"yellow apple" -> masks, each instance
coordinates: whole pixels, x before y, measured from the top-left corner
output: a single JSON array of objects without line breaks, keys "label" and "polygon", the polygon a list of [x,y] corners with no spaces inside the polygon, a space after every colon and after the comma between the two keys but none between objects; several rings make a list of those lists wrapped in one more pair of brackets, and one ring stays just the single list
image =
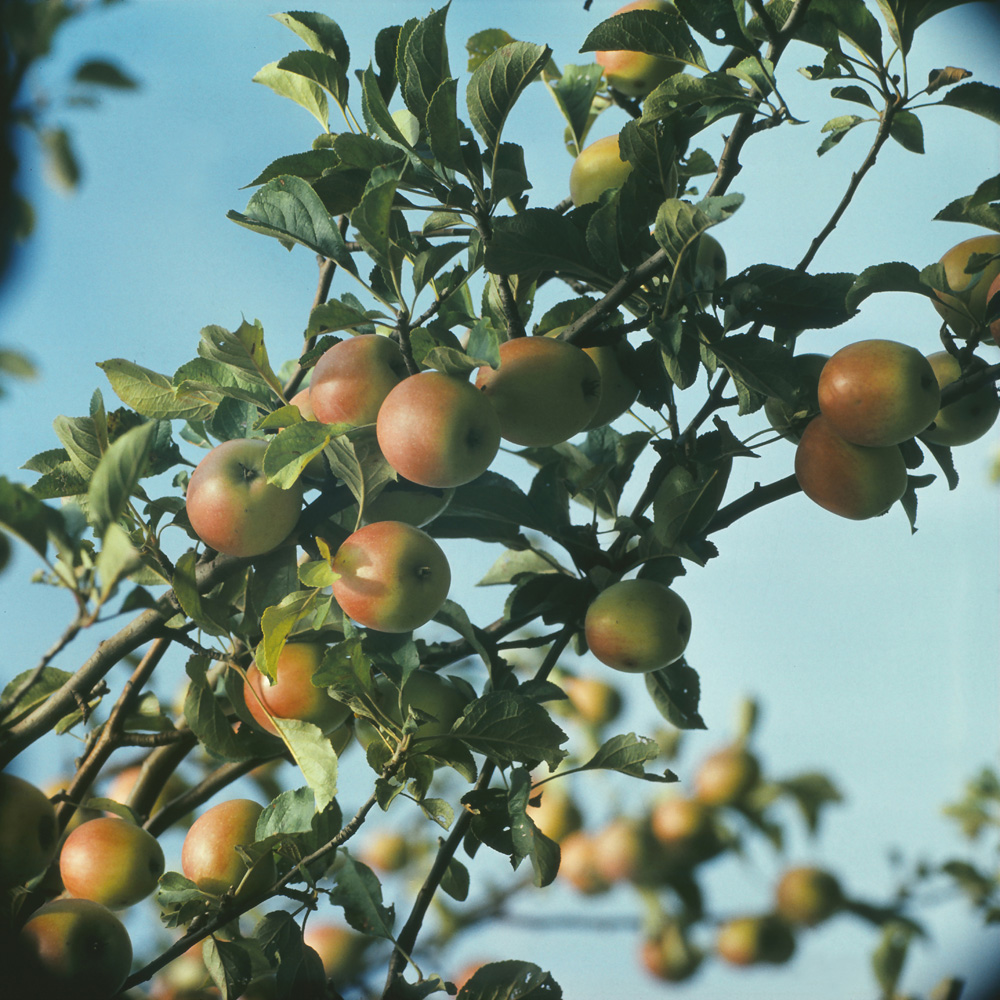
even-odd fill
[{"label": "yellow apple", "polygon": [[621,157],[618,135],[612,135],[594,141],[584,148],[575,159],[570,174],[569,185],[572,202],[577,207],[597,201],[605,191],[621,187],[632,170],[632,164]]},{"label": "yellow apple", "polygon": [[[949,446],[961,446],[981,438],[992,428],[1000,411],[1000,403],[995,384],[989,382],[938,410],[932,425],[920,435],[922,439],[934,444]],[[945,350],[927,356],[941,389],[955,381],[963,374],[957,358]],[[968,367],[969,372],[985,367],[987,363],[974,357]]]},{"label": "yellow apple", "polygon": [[980,272],[970,273],[966,270],[973,255],[1000,254],[1000,234],[976,236],[961,242],[947,251],[939,261],[944,267],[948,284],[954,294],[936,292],[935,309],[959,337],[966,338],[971,335],[974,325],[981,325],[985,320],[989,289],[1000,275],[1000,258],[989,262]]},{"label": "yellow apple", "polygon": [[0,773],[0,888],[19,885],[40,874],[46,869],[55,856],[58,840],[57,824],[54,807],[42,791],[28,781],[9,773]]},{"label": "yellow apple", "polygon": [[[608,50],[595,52],[595,60],[602,68],[609,85],[626,95],[637,98],[645,97],[667,77],[683,70],[685,64],[678,60],[627,50]],[[614,11],[615,15],[634,10],[662,11],[673,6],[665,0],[635,0]]]}]

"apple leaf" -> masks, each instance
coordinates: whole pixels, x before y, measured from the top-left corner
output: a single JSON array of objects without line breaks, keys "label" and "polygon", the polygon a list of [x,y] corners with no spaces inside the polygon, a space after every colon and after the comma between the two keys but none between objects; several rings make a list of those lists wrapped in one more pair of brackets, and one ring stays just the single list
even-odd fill
[{"label": "apple leaf", "polygon": [[118,520],[146,470],[148,458],[156,428],[156,422],[146,422],[126,431],[107,448],[91,478],[88,491],[88,506],[92,522],[98,534],[103,534],[110,525]]},{"label": "apple leaf", "polygon": [[455,858],[451,858],[442,877],[440,885],[441,889],[452,898],[460,902],[465,901],[468,897],[470,882],[469,872],[465,865]]},{"label": "apple leaf", "polygon": [[703,70],[708,69],[704,56],[681,15],[672,5],[660,10],[633,10],[617,14],[597,25],[588,35],[579,51],[622,50],[645,53],[676,60]]},{"label": "apple leaf", "polygon": [[322,88],[302,74],[281,68],[278,62],[272,62],[261,68],[253,77],[253,81],[265,85],[278,95],[292,100],[313,115],[325,133],[329,130],[329,117],[327,97]]},{"label": "apple leaf", "polygon": [[602,77],[602,68],[595,63],[587,65],[566,65],[560,77],[552,81],[546,80],[546,84],[555,101],[557,106],[569,125],[569,131],[577,153],[583,148],[586,135],[593,121],[592,110],[596,93],[600,86]]},{"label": "apple leaf", "polygon": [[466,100],[472,124],[484,141],[488,152],[495,156],[507,117],[522,92],[541,72],[549,60],[552,51],[546,46],[515,41],[504,45],[490,54],[473,71],[467,87]]},{"label": "apple leaf", "polygon": [[511,860],[515,868],[525,856],[530,858],[534,874],[533,883],[540,888],[550,884],[555,878],[559,870],[560,850],[556,843],[540,831],[526,811],[531,792],[531,777],[529,771],[524,767],[515,769],[511,772],[508,799],[510,829],[513,852]]},{"label": "apple leaf", "polygon": [[995,175],[979,185],[973,194],[953,201],[934,216],[936,220],[946,221],[967,222],[1000,232],[1000,175]]},{"label": "apple leaf", "polygon": [[251,957],[246,947],[239,942],[226,940],[210,934],[202,943],[202,958],[209,973],[219,990],[224,1000],[231,1000],[242,996],[253,975]]},{"label": "apple leaf", "polygon": [[383,905],[381,885],[371,869],[354,859],[345,851],[339,853],[340,862],[335,875],[336,882],[329,894],[332,903],[343,907],[346,919],[355,930],[368,935],[393,940],[392,932],[395,920],[394,906]]},{"label": "apple leaf", "polygon": [[[9,726],[30,709],[42,703],[71,679],[72,674],[54,667],[47,666],[37,673],[34,668],[23,671],[11,679],[5,686],[0,694],[0,707],[4,712],[4,725]],[[22,686],[26,685],[30,679],[31,683],[17,700],[16,713],[8,716],[5,711]]]},{"label": "apple leaf", "polygon": [[712,72],[700,77],[685,73],[674,74],[659,84],[643,102],[642,121],[651,122],[669,118],[681,109],[697,105],[716,110],[712,118],[720,118],[720,113],[731,114],[754,109],[757,104],[733,76],[716,72]]},{"label": "apple leaf", "polygon": [[589,761],[579,767],[580,771],[600,769],[616,771],[651,782],[674,782],[678,780],[678,776],[667,768],[662,775],[646,771],[643,765],[656,759],[662,751],[655,740],[630,733],[612,737],[603,744]]},{"label": "apple leaf", "polygon": [[302,930],[291,913],[278,910],[266,914],[254,927],[253,938],[275,972],[276,996],[295,996],[297,989],[302,996],[322,995],[323,986],[318,983],[315,994],[311,989],[311,985],[303,983],[303,975],[309,972],[309,967],[302,964],[304,949]]},{"label": "apple leaf", "polygon": [[892,138],[910,152],[924,154],[923,127],[918,117],[910,111],[899,111],[894,116],[890,125],[890,134]]},{"label": "apple leaf", "polygon": [[856,275],[848,273],[823,273],[814,275],[770,264],[755,264],[729,279],[722,290],[728,325],[732,327],[751,322],[796,330],[833,328],[852,318],[853,312],[845,306],[845,297],[856,280]]},{"label": "apple leaf", "polygon": [[389,110],[386,101],[379,87],[378,79],[370,65],[362,74],[362,113],[369,131],[383,140],[397,145],[404,149],[409,149],[409,145]]},{"label": "apple leaf", "polygon": [[689,26],[715,45],[722,45],[748,51],[752,44],[745,33],[736,7],[731,0],[676,0],[675,5]]},{"label": "apple leaf", "polygon": [[483,964],[467,981],[460,992],[461,1000],[561,1000],[563,994],[561,988],[548,972],[531,963],[511,960]]},{"label": "apple leaf", "polygon": [[585,279],[600,278],[600,270],[589,254],[584,235],[572,219],[548,208],[528,209],[513,216],[497,218],[494,223],[493,238],[487,243],[485,265],[487,271],[497,274],[521,274],[552,270]]},{"label": "apple leaf", "polygon": [[452,735],[459,738],[475,753],[479,753],[503,767],[518,761],[532,767],[545,760],[553,770],[567,753],[559,747],[567,738],[566,734],[554,723],[546,710],[520,695],[507,691],[493,691],[474,701],[452,729]]},{"label": "apple leaf", "polygon": [[318,726],[304,721],[274,717],[273,723],[314,795],[317,811],[323,811],[335,798],[337,791],[338,758],[335,751]]},{"label": "apple leaf", "polygon": [[960,108],[971,112],[987,119],[995,124],[1000,124],[1000,88],[979,82],[973,81],[959,86],[947,92],[942,99],[941,103],[946,105]]},{"label": "apple leaf", "polygon": [[186,925],[196,918],[205,915],[207,911],[221,909],[221,897],[212,897],[199,890],[194,882],[177,872],[166,872],[159,880],[156,895],[156,899],[160,912],[160,919],[166,928]]},{"label": "apple leaf", "polygon": [[400,46],[397,50],[396,70],[402,95],[407,108],[414,114],[422,125],[425,121],[428,107],[434,94],[450,74],[445,26],[448,9],[447,4],[439,10],[434,11],[414,25],[404,37],[400,36]]},{"label": "apple leaf", "polygon": [[707,729],[706,725],[698,711],[700,695],[700,682],[697,674],[682,657],[672,664],[646,674],[645,679],[646,686],[656,708],[664,718],[679,729]]},{"label": "apple leaf", "polygon": [[133,545],[128,534],[122,526],[116,522],[110,522],[105,529],[101,546],[96,559],[96,570],[100,582],[99,599],[100,603],[106,602],[113,594],[119,582],[139,567],[141,561],[138,551]]},{"label": "apple leaf", "polygon": [[55,540],[60,547],[71,547],[66,531],[64,518],[61,512],[45,504],[29,489],[23,485],[10,482],[5,476],[0,476],[0,526],[20,538],[44,558],[46,554],[49,540]]},{"label": "apple leaf", "polygon": [[338,106],[345,107],[348,98],[349,82],[346,70],[335,58],[325,53],[313,51],[296,51],[282,58],[277,64],[277,69],[283,72],[295,74],[317,85],[333,97]]},{"label": "apple leaf", "polygon": [[296,423],[282,429],[270,441],[264,455],[263,469],[268,482],[282,489],[289,489],[297,482],[306,466],[323,451],[335,435],[335,429],[330,425],[310,420]]},{"label": "apple leaf", "polygon": [[223,760],[246,760],[258,755],[269,746],[274,747],[273,740],[263,738],[243,727],[236,733],[233,729],[233,725],[212,689],[208,686],[206,675],[210,662],[206,656],[194,655],[187,662],[186,671],[190,680],[185,697],[184,706],[185,719],[202,746],[212,755]]},{"label": "apple leaf", "polygon": [[138,413],[152,419],[165,419],[205,420],[211,416],[218,401],[196,396],[179,396],[171,380],[167,377],[126,360],[117,358],[101,362],[97,366],[103,370],[119,399]]},{"label": "apple leaf", "polygon": [[336,59],[346,70],[350,61],[350,53],[348,44],[339,25],[329,17],[321,13],[297,11],[271,14],[274,19],[292,31],[314,51],[328,54]]},{"label": "apple leaf", "polygon": [[[211,635],[220,636],[228,634],[232,609],[230,604],[201,594],[197,585],[196,570],[197,558],[194,549],[189,549],[176,560],[171,578],[171,586],[184,615],[191,619]],[[169,624],[176,625],[180,619],[174,618]]]},{"label": "apple leaf", "polygon": [[848,311],[855,312],[862,301],[872,294],[891,291],[900,292],[910,292],[933,297],[933,290],[921,277],[921,272],[911,264],[904,262],[890,262],[867,267],[859,274],[845,296],[845,306]]},{"label": "apple leaf", "polygon": [[320,334],[346,330],[356,334],[375,333],[372,319],[387,318],[377,310],[366,311],[351,303],[346,296],[341,299],[332,298],[314,308],[310,314],[309,322],[305,336],[312,339]]}]

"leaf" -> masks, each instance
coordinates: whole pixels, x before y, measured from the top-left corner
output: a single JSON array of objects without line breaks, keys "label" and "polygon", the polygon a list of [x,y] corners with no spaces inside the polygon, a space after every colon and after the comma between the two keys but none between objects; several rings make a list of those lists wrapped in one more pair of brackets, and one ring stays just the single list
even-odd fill
[{"label": "leaf", "polygon": [[383,905],[381,886],[378,879],[368,867],[355,860],[346,852],[342,852],[336,873],[336,883],[329,894],[332,903],[342,906],[348,923],[356,930],[364,934],[393,940],[392,933],[395,918],[394,907]]},{"label": "leaf", "polygon": [[521,575],[530,574],[566,572],[551,556],[547,556],[533,549],[521,550],[508,549],[500,555],[487,572],[478,582],[476,586],[505,585],[515,581]]},{"label": "leaf", "polygon": [[18,700],[15,714],[4,717],[4,724],[8,725],[31,709],[43,703],[51,695],[63,687],[72,677],[71,673],[47,665],[36,676],[34,667],[16,674],[5,686],[0,694],[0,706],[6,707],[12,700],[16,692],[30,679],[34,678],[32,685],[26,689]]},{"label": "leaf", "polygon": [[929,285],[921,280],[921,272],[911,264],[904,262],[891,262],[871,266],[862,271],[848,290],[845,299],[845,308],[853,313],[868,296],[882,292],[912,292],[933,298],[933,292]]},{"label": "leaf", "polygon": [[711,347],[711,351],[731,375],[739,397],[739,415],[751,412],[763,404],[763,399],[770,396],[784,398],[794,391],[796,376],[791,354],[771,341],[747,334],[729,335]]},{"label": "leaf", "polygon": [[579,770],[592,770],[597,769],[612,770],[653,782],[672,782],[678,780],[676,775],[667,769],[662,775],[647,772],[642,765],[657,758],[661,752],[660,746],[655,740],[630,733],[612,737],[603,744],[589,761],[579,767]]},{"label": "leaf", "polygon": [[548,61],[551,51],[548,47],[521,42],[511,42],[492,53],[474,70],[467,87],[466,99],[472,125],[483,139],[488,152],[495,157],[500,138],[506,119],[521,93],[539,74]]},{"label": "leaf", "polygon": [[554,270],[586,279],[600,276],[600,270],[589,253],[583,234],[570,219],[549,208],[536,208],[523,211],[514,216],[496,218],[494,225],[493,237],[486,245],[485,267],[488,272],[499,274],[530,274],[548,270]]},{"label": "leaf", "polygon": [[350,60],[349,48],[342,31],[337,23],[322,13],[296,11],[270,15],[276,20],[291,30],[313,50],[325,53],[335,58],[346,70]]},{"label": "leaf", "polygon": [[170,378],[123,359],[110,359],[96,365],[103,370],[119,399],[144,417],[163,420],[178,419],[200,421],[210,418],[217,404],[217,400],[194,394],[178,394]]},{"label": "leaf", "polygon": [[428,140],[432,151],[439,162],[450,169],[465,174],[467,170],[466,162],[462,154],[461,143],[462,125],[457,114],[457,80],[449,77],[441,83],[429,100],[426,111],[426,123],[428,131]]},{"label": "leaf", "polygon": [[337,791],[338,757],[331,744],[319,727],[311,723],[293,719],[274,717],[273,723],[314,795],[317,811],[322,811],[334,800]]},{"label": "leaf", "polygon": [[904,56],[909,52],[914,33],[919,26],[931,18],[942,12],[972,1],[973,0],[876,0],[886,22],[892,39],[901,50]]},{"label": "leaf", "polygon": [[890,125],[890,136],[908,151],[922,154],[924,150],[923,129],[920,121],[916,115],[908,111],[899,111],[894,116]]},{"label": "leaf", "polygon": [[928,77],[927,94],[933,93],[942,88],[952,86],[958,82],[972,75],[970,71],[960,68],[948,66],[943,68],[932,70]]},{"label": "leaf", "polygon": [[351,221],[357,230],[359,239],[372,259],[383,268],[398,273],[398,261],[393,259],[391,232],[396,191],[400,173],[384,168],[373,172],[360,203],[352,214]]},{"label": "leaf", "polygon": [[452,729],[452,735],[459,737],[474,753],[480,753],[501,766],[517,762],[533,765],[545,760],[553,770],[566,754],[559,746],[567,739],[566,735],[552,720],[547,711],[540,706],[508,691],[493,691],[474,701]]},{"label": "leaf", "polygon": [[489,963],[480,967],[466,982],[459,993],[458,1000],[562,1000],[562,990],[549,973],[544,971],[538,966],[527,962],[508,960]]},{"label": "leaf", "polygon": [[268,481],[282,489],[289,489],[295,484],[308,464],[329,445],[335,433],[334,425],[327,425],[310,420],[297,423],[283,429],[270,440],[264,455],[263,470]]},{"label": "leaf", "polygon": [[101,59],[89,59],[79,65],[74,74],[74,80],[78,83],[100,86],[121,90],[134,90],[139,88],[138,82],[119,66],[107,60]]},{"label": "leaf", "polygon": [[369,131],[385,141],[397,144],[407,150],[409,145],[390,112],[379,86],[378,79],[373,69],[369,66],[362,75],[362,113]]},{"label": "leaf", "polygon": [[244,215],[230,210],[226,217],[246,228],[276,238],[289,250],[297,243],[322,256],[332,260],[357,277],[356,266],[340,233],[315,190],[306,181],[291,175],[284,175],[271,179],[250,198]]},{"label": "leaf", "polygon": [[987,119],[995,124],[1000,124],[1000,88],[979,82],[970,82],[959,86],[947,92],[942,99],[941,103],[946,105],[963,109]]},{"label": "leaf", "polygon": [[955,200],[935,215],[936,220],[946,221],[967,222],[1000,232],[1000,173],[981,183],[973,194]]},{"label": "leaf", "polygon": [[[755,264],[729,280],[723,293],[730,325],[741,325],[750,321],[794,330],[831,328],[846,322],[854,314],[845,307],[846,294],[856,280],[855,274],[808,274],[770,264]],[[730,307],[738,314],[738,319],[729,317]]]},{"label": "leaf", "polygon": [[705,59],[680,13],[671,6],[660,10],[635,10],[619,13],[597,25],[588,35],[580,49],[581,53],[604,50],[623,50],[646,53],[679,61],[703,70],[709,69]]},{"label": "leaf", "polygon": [[442,877],[440,885],[441,889],[452,898],[460,902],[467,900],[470,886],[470,878],[468,870],[462,863],[455,858],[451,858]]},{"label": "leaf", "polygon": [[674,663],[644,675],[646,686],[656,708],[664,718],[679,729],[703,729],[708,728],[698,711],[700,692],[700,682],[697,674],[683,657]]},{"label": "leaf", "polygon": [[[232,723],[227,717],[219,700],[208,686],[206,680],[206,672],[210,661],[205,657],[198,655],[190,657],[185,669],[190,680],[185,696],[184,707],[185,719],[191,730],[208,753],[223,760],[244,760],[256,756],[261,750],[261,737],[249,739],[246,727],[241,727],[240,733],[234,732]],[[273,741],[267,740],[273,746]]]},{"label": "leaf", "polygon": [[564,67],[561,77],[553,81],[545,80],[546,84],[557,105],[567,122],[578,153],[583,147],[586,134],[592,121],[591,111],[595,96],[602,80],[602,68],[595,63],[583,66],[572,65]]},{"label": "leaf", "polygon": [[99,599],[102,604],[112,596],[118,582],[137,569],[141,563],[141,559],[128,534],[118,523],[108,522],[97,556],[95,565],[100,583]]},{"label": "leaf", "polygon": [[324,132],[329,132],[329,117],[327,97],[321,87],[300,73],[280,68],[279,63],[273,62],[262,67],[253,77],[253,81],[265,85],[277,94],[292,100],[313,115]]},{"label": "leaf", "polygon": [[340,107],[347,104],[349,86],[346,70],[336,59],[325,53],[313,51],[297,51],[283,57],[277,64],[277,69],[287,73],[293,73],[315,84],[331,95]]},{"label": "leaf", "polygon": [[445,23],[449,7],[447,3],[441,10],[433,11],[416,25],[402,43],[402,61],[397,51],[397,71],[401,90],[406,106],[416,117],[421,124],[425,122],[427,109],[432,97],[444,81],[450,77],[445,29]]},{"label": "leaf", "polygon": [[156,429],[155,422],[146,422],[127,431],[111,444],[101,459],[91,479],[88,491],[88,507],[96,531],[101,534],[124,513],[129,499],[146,469],[147,461]]},{"label": "leaf", "polygon": [[0,476],[0,526],[23,540],[42,557],[46,556],[49,540],[53,539],[64,546],[69,544],[62,512],[46,505],[25,486],[11,482],[4,476]]},{"label": "leaf", "polygon": [[730,0],[676,0],[675,5],[688,25],[712,43],[738,49],[748,50],[752,44],[745,33],[736,5]]},{"label": "leaf", "polygon": [[[914,934],[909,926],[895,922],[889,922],[884,927],[880,941],[872,955],[872,964],[874,975],[885,996],[893,996],[896,992],[896,986],[901,975]],[[885,0],[879,0],[880,6]]]},{"label": "leaf", "polygon": [[209,973],[225,1000],[240,997],[244,992],[252,977],[252,965],[250,955],[246,947],[239,942],[226,940],[212,935],[204,940],[202,947],[202,958]]}]

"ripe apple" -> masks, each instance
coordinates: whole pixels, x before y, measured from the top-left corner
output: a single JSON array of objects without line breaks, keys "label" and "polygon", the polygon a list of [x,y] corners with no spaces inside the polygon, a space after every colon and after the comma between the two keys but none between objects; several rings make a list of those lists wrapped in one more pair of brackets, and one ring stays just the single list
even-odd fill
[{"label": "ripe apple", "polygon": [[303,420],[317,420],[309,398],[309,388],[307,387],[300,390],[289,400],[289,404],[297,407]]},{"label": "ripe apple", "polygon": [[691,977],[697,970],[703,958],[701,951],[692,944],[679,924],[672,921],[651,936],[645,938],[640,947],[640,962],[647,971],[656,978],[669,982],[681,982]]},{"label": "ripe apple", "polygon": [[[132,790],[143,768],[139,763],[124,768],[113,777],[106,792],[106,797],[125,805],[133,806],[131,799]],[[189,786],[182,776],[176,772],[172,772],[148,812],[152,816],[169,802],[187,790]]]},{"label": "ripe apple", "polygon": [[765,415],[773,428],[786,439],[797,444],[806,425],[819,411],[817,392],[819,376],[829,356],[823,354],[805,353],[793,357],[792,364],[799,382],[793,402],[789,403],[776,397],[769,397],[765,402],[764,409]]},{"label": "ripe apple", "polygon": [[693,787],[695,799],[709,806],[723,806],[735,804],[742,800],[758,783],[760,775],[759,763],[754,755],[741,746],[733,744],[715,751],[703,760],[694,775]]},{"label": "ripe apple", "polygon": [[787,869],[780,878],[775,891],[776,909],[779,915],[792,924],[815,926],[829,918],[841,908],[844,900],[839,882],[835,876],[829,872],[813,866],[801,866]]},{"label": "ripe apple", "polygon": [[705,803],[697,799],[679,795],[662,798],[652,808],[650,814],[650,829],[656,840],[662,844],[670,846],[682,846],[702,838],[711,831],[711,810]]},{"label": "ripe apple", "polygon": [[568,676],[561,682],[570,703],[581,720],[590,725],[597,726],[606,725],[619,715],[622,705],[621,693],[614,686],[593,677]]},{"label": "ripe apple", "polygon": [[647,866],[647,855],[642,829],[636,821],[628,817],[620,816],[611,821],[592,836],[592,862],[597,873],[604,882],[611,884],[623,881],[633,881],[641,879],[643,871]]},{"label": "ripe apple", "polygon": [[[183,874],[204,892],[218,895],[238,888],[247,873],[247,865],[236,849],[237,845],[248,845],[254,843],[257,820],[264,808],[258,803],[247,799],[231,799],[218,804],[208,810],[195,820],[184,839],[181,860]],[[273,859],[268,858],[256,865],[251,876],[243,885],[241,893],[251,894],[264,889],[274,881],[275,873]]]},{"label": "ripe apple", "polygon": [[897,341],[870,339],[850,344],[835,353],[822,368],[817,387],[817,394],[820,411],[836,433],[852,444],[870,447],[885,447],[902,443],[925,429],[933,420],[940,406],[940,389],[929,361],[915,348]]},{"label": "ripe apple", "polygon": [[578,207],[593,202],[597,202],[605,191],[621,187],[632,170],[632,164],[620,156],[619,135],[612,135],[594,141],[584,148],[575,159],[569,177],[570,196],[574,205]]},{"label": "ripe apple", "polygon": [[[992,427],[996,421],[1000,408],[996,387],[993,383],[987,383],[939,410],[932,425],[920,435],[922,439],[934,444],[949,446],[959,446],[970,443],[984,436]],[[941,389],[958,379],[962,374],[961,366],[956,358],[946,350],[927,356]],[[987,366],[981,359],[973,358],[968,371],[974,371]]]},{"label": "ripe apple", "polygon": [[121,921],[107,907],[88,899],[57,899],[42,906],[27,920],[19,935],[17,958],[25,970],[26,987],[23,995],[28,997],[29,991],[39,998],[62,997],[75,1000],[104,1000],[117,994],[128,976],[132,962],[132,947],[129,935]]},{"label": "ripe apple", "polygon": [[402,832],[394,830],[378,830],[364,841],[359,853],[360,860],[373,869],[385,873],[397,872],[407,865],[411,856],[410,847],[406,837]]},{"label": "ripe apple", "polygon": [[572,833],[581,828],[583,820],[582,814],[568,793],[557,783],[550,782],[541,787],[539,805],[528,805],[526,812],[540,831],[547,837],[557,843],[561,843]]},{"label": "ripe apple", "polygon": [[311,722],[328,735],[351,716],[350,708],[330,697],[325,688],[313,685],[313,678],[320,666],[327,647],[316,643],[296,642],[286,644],[278,658],[273,682],[261,673],[255,663],[250,666],[244,686],[244,697],[248,710],[260,727],[273,735],[277,735],[277,730],[264,711],[264,705],[275,717]]},{"label": "ripe apple", "polygon": [[303,500],[303,487],[299,482],[286,490],[267,482],[263,472],[263,460],[268,442],[262,439],[234,439],[217,445],[204,457],[191,475],[187,490],[187,514],[193,530],[205,544],[219,552],[234,556],[251,557],[271,551],[287,538],[297,523]]},{"label": "ripe apple", "polygon": [[990,288],[1000,275],[1000,258],[989,262],[980,272],[969,274],[966,269],[972,256],[978,254],[1000,254],[1000,234],[975,236],[961,242],[947,251],[939,261],[944,267],[948,284],[954,294],[936,292],[935,308],[956,334],[963,339],[969,337],[975,325],[982,324],[985,318]]},{"label": "ripe apple", "polygon": [[388,482],[375,498],[364,505],[364,519],[366,523],[389,520],[403,521],[417,527],[422,527],[438,517],[449,505],[454,495],[454,488],[437,488],[422,486],[401,477],[395,481]]},{"label": "ripe apple", "polygon": [[[627,50],[608,50],[595,52],[595,60],[602,68],[608,84],[625,95],[636,98],[643,98],[666,78],[684,69],[684,63],[673,59]],[[665,0],[632,0],[613,13],[618,14],[633,10],[643,10],[662,11],[673,6]]]},{"label": "ripe apple", "polygon": [[351,981],[357,977],[362,969],[364,951],[371,942],[370,938],[358,933],[347,926],[339,923],[319,922],[311,920],[307,923],[303,937],[304,943],[316,951],[320,958],[327,977],[337,986]]},{"label": "ripe apple", "polygon": [[567,835],[560,845],[560,860],[558,875],[566,880],[579,892],[589,895],[607,892],[611,885],[598,870],[596,864],[594,845],[594,838],[584,830],[578,830]]},{"label": "ripe apple", "polygon": [[112,909],[121,909],[135,904],[153,892],[165,867],[164,853],[159,843],[146,829],[118,817],[98,817],[82,824],[70,833],[62,847],[60,855],[60,874],[66,891],[73,897],[93,900]]},{"label": "ripe apple", "polygon": [[781,964],[789,960],[795,949],[795,940],[792,931],[784,921],[773,915],[739,917],[728,920],[719,927],[716,939],[716,951],[720,958],[733,965],[746,966],[762,963]]},{"label": "ripe apple", "polygon": [[364,334],[341,341],[323,353],[315,365],[309,387],[309,400],[316,419],[327,424],[367,425],[375,422],[381,404],[392,388],[407,376],[406,365],[398,345],[388,337],[375,334]]},{"label": "ripe apple", "polygon": [[334,599],[349,617],[365,627],[385,632],[407,632],[428,622],[443,605],[450,587],[450,569],[446,556],[436,541],[420,529],[399,521],[383,521],[367,525],[357,530],[341,544],[332,560],[332,567],[337,576],[332,585]]},{"label": "ripe apple", "polygon": [[58,831],[54,807],[42,791],[27,781],[10,773],[0,773],[0,889],[22,884],[40,874],[46,869],[55,856],[58,842]]},{"label": "ripe apple", "polygon": [[690,638],[691,618],[689,610],[682,598],[669,588],[655,580],[636,579],[617,582],[601,592],[589,606],[585,620],[584,632],[590,651],[602,662],[618,670],[633,673],[648,672],[668,665],[681,657]]},{"label": "ripe apple", "polygon": [[860,520],[880,515],[902,497],[907,487],[908,475],[902,452],[896,445],[885,447],[864,447],[847,442],[835,431],[825,416],[821,415],[810,421],[803,432],[795,453],[795,476],[807,497],[822,507],[845,518]]},{"label": "ripe apple", "polygon": [[500,368],[480,367],[475,384],[493,405],[497,413],[502,437],[513,443],[526,446],[551,446],[565,441],[584,428],[590,422],[598,408],[601,394],[600,374],[595,363],[583,350],[568,342],[540,336],[514,338],[500,344]]},{"label": "ripe apple", "polygon": [[386,397],[378,414],[376,429],[379,446],[385,458],[398,474],[422,486],[443,489],[459,486],[476,478],[488,469],[499,448],[501,427],[494,410],[469,382],[437,371],[425,371],[404,379]]}]

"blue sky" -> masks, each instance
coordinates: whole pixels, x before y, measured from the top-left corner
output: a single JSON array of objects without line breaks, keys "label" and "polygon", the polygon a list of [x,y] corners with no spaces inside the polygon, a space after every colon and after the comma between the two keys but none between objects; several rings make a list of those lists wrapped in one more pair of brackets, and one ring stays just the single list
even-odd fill
[{"label": "blue sky", "polygon": [[[798,495],[764,509],[720,536],[721,558],[688,573],[681,588],[695,621],[688,659],[701,673],[707,732],[690,737],[688,764],[725,740],[740,696],[757,696],[764,708],[758,748],[776,775],[829,768],[847,795],[816,844],[793,838],[790,860],[824,860],[843,872],[850,890],[877,898],[893,885],[887,850],[941,859],[958,846],[939,809],[979,766],[996,761],[998,688],[997,488],[987,476],[1000,439],[995,432],[955,454],[962,485],[951,494],[942,481],[922,492],[917,535],[900,510],[862,524],[839,520]],[[268,16],[276,7],[256,0],[138,0],[70,24],[32,84],[56,95],[80,57],[98,54],[118,60],[143,82],[135,95],[111,96],[97,112],[66,111],[85,171],[81,192],[67,199],[44,186],[38,161],[26,150],[24,182],[40,223],[0,296],[3,342],[35,358],[40,380],[15,386],[0,406],[0,470],[28,482],[33,476],[15,471],[32,454],[58,444],[50,426],[55,415],[84,415],[95,387],[114,405],[113,394],[94,362],[118,355],[167,374],[193,356],[201,326],[260,319],[273,360],[296,356],[315,288],[315,262],[301,247],[291,252],[226,220],[227,209],[243,210],[251,191],[240,189],[275,157],[308,148],[316,129],[311,116],[250,80],[259,68],[297,47],[297,38]],[[904,260],[922,268],[975,229],[932,220],[938,210],[999,171],[998,128],[961,111],[936,108],[923,113],[927,151],[921,158],[891,143],[811,269],[856,272],[879,261]],[[816,51],[792,45],[784,60],[783,96],[804,125],[766,132],[746,147],[733,189],[746,195],[746,205],[714,233],[726,249],[731,274],[758,260],[793,266],[832,211],[871,141],[874,126],[860,127],[824,158],[815,157],[823,121],[854,110],[793,70],[816,59]],[[541,935],[512,929],[472,938],[455,952],[455,963],[483,952],[528,958],[550,968],[572,1000],[615,994],[651,999],[663,991],[620,957],[634,947],[631,935],[589,938],[576,929]],[[847,919],[805,940],[795,972],[741,974],[711,967],[684,994],[694,1000],[730,995],[834,1000],[871,993],[865,953],[873,938]],[[589,29],[618,5],[596,0],[588,14],[577,0],[454,1],[448,18],[453,72],[464,68],[464,40],[477,29],[502,26],[518,38],[551,44],[557,64],[588,61],[576,51]],[[24,584],[35,566],[22,551],[0,581],[0,623],[10,676],[36,663],[72,614],[66,595]],[[515,110],[505,138],[524,143],[534,204],[553,204],[565,197],[571,161],[561,147],[562,119],[541,86],[535,85]],[[928,353],[938,348],[938,319],[923,299],[896,294],[869,298],[860,315],[840,329],[809,332],[804,349],[827,352],[864,337],[902,338]],[[967,67],[983,82],[1000,85],[995,39],[960,10],[942,15],[917,40],[910,57],[911,80],[945,64]],[[377,29],[429,11],[423,2],[335,3],[322,8],[344,28],[356,67],[366,66]],[[763,854],[713,873],[708,886],[730,908],[765,906],[777,860]],[[919,954],[909,986],[919,990],[947,967],[969,935],[958,907],[939,911],[936,943]],[[503,596],[495,589],[465,594],[500,551],[487,550],[456,569],[453,592],[481,622],[490,620]],[[793,448],[777,443],[734,469],[730,496],[790,473]],[[631,726],[646,733],[657,724],[638,680],[626,677]],[[38,775],[55,772],[61,748],[45,743],[29,766]],[[574,897],[556,893],[530,906],[557,916],[578,907]],[[612,916],[637,912],[624,890],[599,904]],[[599,120],[592,137],[616,131],[626,119],[615,111]],[[739,422],[742,437],[761,427],[760,415]],[[717,130],[699,139],[712,153],[721,148]]]}]

